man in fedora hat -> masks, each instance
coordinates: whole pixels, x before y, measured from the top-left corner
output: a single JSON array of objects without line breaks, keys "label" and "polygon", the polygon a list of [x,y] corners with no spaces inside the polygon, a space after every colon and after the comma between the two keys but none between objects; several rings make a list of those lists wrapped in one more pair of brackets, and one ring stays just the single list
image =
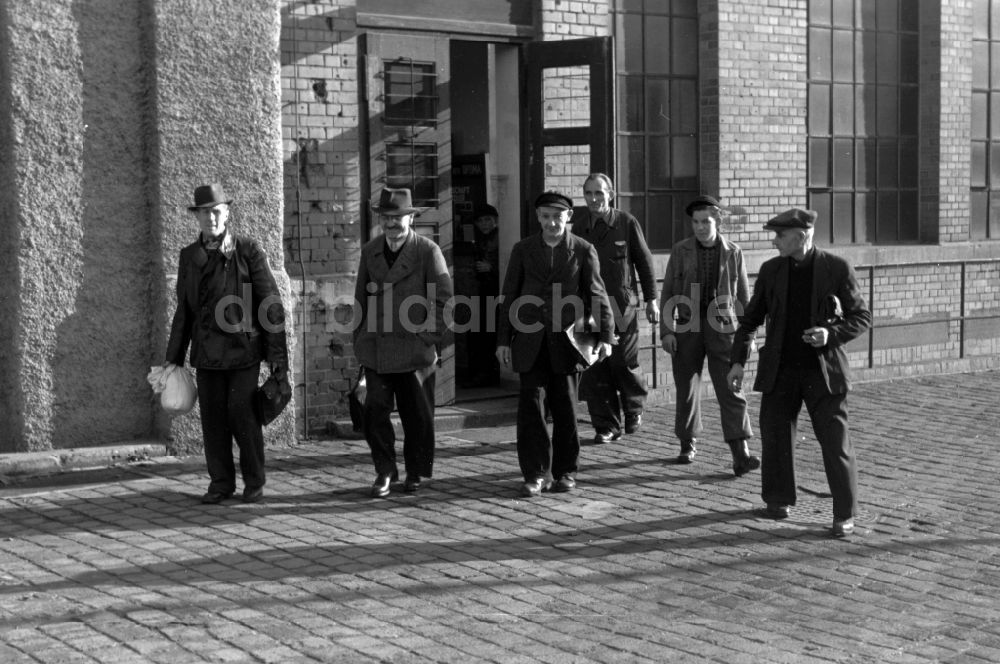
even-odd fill
[{"label": "man in fedora hat", "polygon": [[[565,333],[581,316],[594,319],[599,337],[598,354],[602,360],[610,355],[614,334],[614,320],[601,276],[597,253],[593,246],[567,230],[573,207],[572,200],[559,192],[544,192],[534,201],[541,232],[525,239],[514,245],[504,281],[498,323],[498,344],[496,355],[501,364],[520,374],[520,386],[517,419],[517,454],[524,482],[521,489],[521,496],[532,497],[548,490],[566,492],[574,489],[580,446],[576,421],[577,379],[584,364]],[[546,425],[542,395],[543,390],[553,419],[551,438]]]},{"label": "man in fedora hat", "polygon": [[741,248],[720,234],[721,206],[718,200],[708,195],[700,195],[690,202],[685,211],[691,219],[692,236],[675,244],[672,248],[664,276],[660,305],[663,310],[660,333],[662,347],[672,357],[672,373],[677,394],[674,431],[680,442],[679,463],[691,463],[697,452],[697,437],[702,429],[701,406],[703,368],[707,360],[709,374],[719,405],[724,438],[731,452],[733,474],[738,477],[760,466],[760,459],[750,453],[747,440],[752,436],[745,395],[729,390],[727,377],[737,315],[749,301],[749,283]]},{"label": "man in fedora hat", "polygon": [[287,376],[288,362],[284,312],[280,293],[264,253],[254,240],[233,234],[228,225],[231,201],[219,183],[196,187],[193,205],[188,207],[198,221],[200,232],[197,240],[181,250],[177,278],[177,303],[166,353],[166,364],[183,365],[190,344],[190,363],[197,371],[197,384],[206,461],[211,483],[201,502],[217,505],[235,492],[235,469],[232,448],[234,438],[239,450],[244,502],[257,502],[262,498],[265,480],[262,424],[253,406],[262,361],[268,362],[272,375]]},{"label": "man in fedora hat", "polygon": [[405,188],[384,188],[377,203],[372,208],[383,233],[362,246],[355,289],[355,300],[360,312],[354,332],[354,353],[364,370],[367,392],[364,408],[364,433],[370,449],[377,476],[370,491],[374,498],[389,495],[392,482],[398,479],[394,430],[390,417],[395,401],[404,431],[403,455],[406,474],[404,490],[411,493],[420,489],[422,478],[432,478],[435,446],[434,416],[435,368],[439,350],[445,339],[445,306],[452,296],[453,284],[439,246],[412,230],[413,219],[422,209],[413,206],[411,191]]},{"label": "man in fedora hat", "polygon": [[[760,352],[754,389],[761,392],[760,423],[762,446],[762,496],[767,517],[785,519],[796,500],[794,454],[798,417],[803,402],[807,407],[822,454],[824,467],[833,498],[832,534],[840,538],[853,532],[857,506],[857,469],[848,429],[846,398],[850,386],[849,368],[844,346],[870,327],[872,319],[849,262],[814,246],[813,237],[817,212],[793,208],[769,220],[764,228],[775,233],[773,243],[780,255],[762,264],[751,299],[740,319],[731,354],[732,367],[728,375],[732,391],[741,389],[752,340],[758,327],[766,322],[766,343]],[[827,310],[830,301],[839,303],[833,312]]]}]

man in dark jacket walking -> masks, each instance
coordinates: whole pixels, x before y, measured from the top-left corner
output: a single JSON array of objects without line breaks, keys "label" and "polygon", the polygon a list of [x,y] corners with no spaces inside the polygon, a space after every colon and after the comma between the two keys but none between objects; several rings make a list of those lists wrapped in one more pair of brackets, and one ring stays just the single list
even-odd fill
[{"label": "man in dark jacket walking", "polygon": [[611,179],[605,173],[591,173],[583,184],[586,207],[578,209],[572,219],[572,232],[595,246],[599,259],[601,276],[613,307],[617,340],[609,357],[586,370],[580,378],[579,393],[587,402],[591,422],[595,430],[595,443],[606,443],[619,438],[623,431],[629,435],[640,428],[647,391],[646,382],[638,358],[639,335],[637,314],[638,286],[641,285],[646,317],[651,324],[657,324],[659,314],[652,257],[636,217],[610,206],[616,194]]},{"label": "man in dark jacket walking", "polygon": [[852,266],[843,259],[813,246],[813,227],[817,212],[793,208],[769,220],[764,228],[775,232],[774,244],[780,255],[762,264],[750,302],[740,319],[731,354],[732,367],[727,378],[733,391],[740,390],[755,331],[766,320],[766,343],[761,350],[753,389],[761,392],[760,423],[762,446],[762,495],[768,516],[778,519],[787,518],[796,500],[794,450],[799,412],[804,401],[822,452],[824,467],[833,498],[832,534],[840,538],[853,532],[857,506],[857,474],[855,456],[849,436],[846,397],[850,387],[849,368],[844,346],[870,327],[872,318],[860,290]]},{"label": "man in dark jacket walking", "polygon": [[259,417],[253,406],[262,361],[268,362],[271,373],[280,377],[288,371],[285,315],[280,294],[263,252],[253,240],[235,235],[228,227],[231,200],[227,198],[220,184],[197,186],[191,211],[195,214],[201,230],[198,240],[180,251],[177,286],[177,303],[166,354],[166,363],[183,366],[190,343],[190,363],[197,371],[197,384],[206,461],[211,483],[201,502],[214,505],[232,496],[235,490],[235,469],[232,448],[234,438],[240,452],[240,467],[244,485],[243,502],[257,502],[262,498],[265,481],[263,432]]}]

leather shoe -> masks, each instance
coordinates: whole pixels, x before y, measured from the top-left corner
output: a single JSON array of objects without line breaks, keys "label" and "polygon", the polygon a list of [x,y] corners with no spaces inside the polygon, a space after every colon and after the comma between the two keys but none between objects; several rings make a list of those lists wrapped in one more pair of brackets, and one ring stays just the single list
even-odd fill
[{"label": "leather shoe", "polygon": [[385,497],[389,495],[392,481],[397,477],[393,474],[379,473],[371,488],[371,497]]},{"label": "leather shoe", "polygon": [[788,518],[789,514],[789,506],[776,503],[768,503],[764,511],[765,516],[774,519],[779,520]]},{"label": "leather shoe", "polygon": [[566,474],[559,478],[551,488],[551,492],[571,492],[576,486],[575,478],[572,475]]},{"label": "leather shoe", "polygon": [[754,455],[750,454],[748,443],[745,439],[735,439],[727,441],[731,451],[733,462],[732,468],[735,476],[740,477],[748,472],[760,468],[761,463],[760,458]]},{"label": "leather shoe", "polygon": [[627,414],[625,417],[625,422],[624,429],[626,434],[632,434],[638,431],[642,424],[642,416],[640,412],[639,414]]},{"label": "leather shoe", "polygon": [[681,451],[677,458],[677,463],[682,464],[688,464],[692,463],[694,458],[697,453],[696,444],[696,439],[693,439],[685,441],[681,441]]},{"label": "leather shoe", "polygon": [[421,487],[421,479],[419,475],[415,475],[407,474],[404,484],[404,491],[410,493],[416,493]]},{"label": "leather shoe", "polygon": [[211,491],[211,490],[202,495],[201,504],[218,504],[232,497],[232,492]]},{"label": "leather shoe", "polygon": [[621,432],[613,432],[609,430],[597,430],[594,440],[594,444],[606,444],[621,438]]},{"label": "leather shoe", "polygon": [[551,482],[543,478],[537,478],[535,479],[524,483],[521,489],[520,495],[525,498],[539,496],[543,491],[547,491],[551,486]]},{"label": "leather shoe", "polygon": [[834,520],[831,530],[832,537],[842,538],[853,534],[855,527],[853,519],[848,518],[843,520]]},{"label": "leather shoe", "polygon": [[242,501],[245,503],[254,503],[258,502],[263,498],[264,494],[262,487],[253,487],[255,488],[246,487],[243,492]]}]

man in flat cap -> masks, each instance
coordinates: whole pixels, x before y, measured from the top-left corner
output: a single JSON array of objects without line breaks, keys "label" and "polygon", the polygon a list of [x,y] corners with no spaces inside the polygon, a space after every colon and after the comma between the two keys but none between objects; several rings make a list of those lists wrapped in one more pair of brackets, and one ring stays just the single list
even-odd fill
[{"label": "man in flat cap", "polygon": [[748,440],[753,435],[747,411],[747,402],[743,392],[730,390],[727,378],[738,315],[749,301],[749,282],[741,248],[721,235],[718,230],[722,219],[720,202],[712,196],[700,195],[687,205],[686,212],[691,219],[693,236],[673,245],[664,276],[660,304],[663,311],[660,332],[662,348],[672,357],[672,372],[677,393],[674,431],[680,442],[679,463],[691,463],[697,452],[697,437],[702,430],[701,405],[701,377],[706,358],[709,373],[719,405],[724,438],[731,452],[733,473],[737,478],[760,466],[760,459],[749,452]]},{"label": "man in flat cap", "polygon": [[793,208],[771,219],[763,228],[775,232],[773,243],[780,255],[762,264],[751,299],[740,319],[731,355],[732,367],[728,375],[733,390],[740,390],[754,334],[766,319],[766,343],[761,350],[753,389],[761,392],[760,421],[762,444],[762,498],[766,504],[765,515],[777,519],[787,518],[796,498],[794,455],[798,416],[804,402],[808,411],[822,452],[824,466],[833,499],[832,536],[843,537],[852,533],[857,512],[857,469],[848,429],[846,396],[850,387],[849,368],[844,345],[870,328],[872,318],[860,290],[852,267],[847,261],[813,246],[813,228],[817,212]]},{"label": "man in flat cap", "polygon": [[594,245],[599,257],[601,275],[614,309],[617,342],[610,357],[605,361],[596,363],[582,374],[579,387],[580,397],[586,400],[591,421],[595,431],[595,443],[602,444],[636,432],[641,425],[647,390],[644,373],[639,364],[639,333],[637,305],[640,285],[647,319],[652,325],[658,322],[658,309],[652,256],[638,221],[629,213],[611,206],[615,193],[613,182],[607,174],[597,172],[589,174],[583,184],[586,207],[577,208],[572,219],[572,232]]},{"label": "man in flat cap", "polygon": [[[579,320],[593,319],[593,330],[599,337],[596,354],[602,359],[610,354],[614,335],[614,320],[600,271],[597,253],[593,245],[566,230],[574,207],[571,198],[557,192],[546,192],[537,197],[534,204],[541,231],[521,241],[513,247],[503,286],[498,322],[497,360],[521,375],[516,430],[519,465],[523,476],[522,497],[533,497],[547,490],[566,492],[575,489],[580,445],[578,436],[576,410],[578,375],[586,365],[566,333]],[[546,425],[542,394],[543,389],[554,421],[551,438]]]},{"label": "man in flat cap", "polygon": [[411,190],[386,188],[381,191],[379,202],[372,207],[383,232],[362,247],[355,289],[355,300],[361,314],[354,332],[354,352],[364,371],[367,389],[364,411],[364,430],[377,475],[370,492],[373,497],[386,497],[390,492],[391,484],[398,479],[394,429],[390,417],[395,401],[404,433],[403,454],[406,474],[404,491],[415,492],[421,488],[421,479],[432,477],[435,446],[434,415],[435,364],[446,333],[445,306],[453,294],[452,281],[441,250],[434,242],[416,233],[410,226],[421,209],[413,206]]}]

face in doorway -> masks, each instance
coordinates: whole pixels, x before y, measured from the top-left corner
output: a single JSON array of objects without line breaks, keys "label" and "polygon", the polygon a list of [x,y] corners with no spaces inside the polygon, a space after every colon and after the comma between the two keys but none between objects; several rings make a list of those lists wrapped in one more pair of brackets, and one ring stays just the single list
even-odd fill
[{"label": "face in doorway", "polygon": [[483,215],[475,219],[475,225],[481,234],[488,235],[492,233],[497,227],[498,221],[496,217],[492,215]]},{"label": "face in doorway", "polygon": [[207,240],[220,237],[223,235],[226,229],[229,216],[229,205],[222,203],[212,207],[200,208],[195,212],[203,237]]},{"label": "face in doorway", "polygon": [[393,215],[379,214],[378,218],[384,234],[387,240],[391,243],[396,243],[405,240],[410,230],[415,214]]},{"label": "face in doorway", "polygon": [[692,219],[691,224],[694,235],[700,244],[707,247],[714,245],[718,237],[718,227],[720,216],[719,209],[713,206],[706,206],[695,209],[692,213]]},{"label": "face in doorway", "polygon": [[796,229],[783,229],[774,231],[775,235],[771,242],[779,252],[780,257],[791,257],[797,260],[800,260],[805,257],[806,243],[807,240],[806,235],[803,231]]},{"label": "face in doorway", "polygon": [[567,209],[547,206],[536,207],[536,214],[542,230],[543,238],[548,242],[554,243],[561,239],[566,232],[567,226],[573,212]]},{"label": "face in doorway", "polygon": [[602,178],[594,178],[587,179],[584,185],[584,197],[589,210],[592,215],[598,217],[606,218],[610,210],[611,203],[615,195],[613,188]]}]

